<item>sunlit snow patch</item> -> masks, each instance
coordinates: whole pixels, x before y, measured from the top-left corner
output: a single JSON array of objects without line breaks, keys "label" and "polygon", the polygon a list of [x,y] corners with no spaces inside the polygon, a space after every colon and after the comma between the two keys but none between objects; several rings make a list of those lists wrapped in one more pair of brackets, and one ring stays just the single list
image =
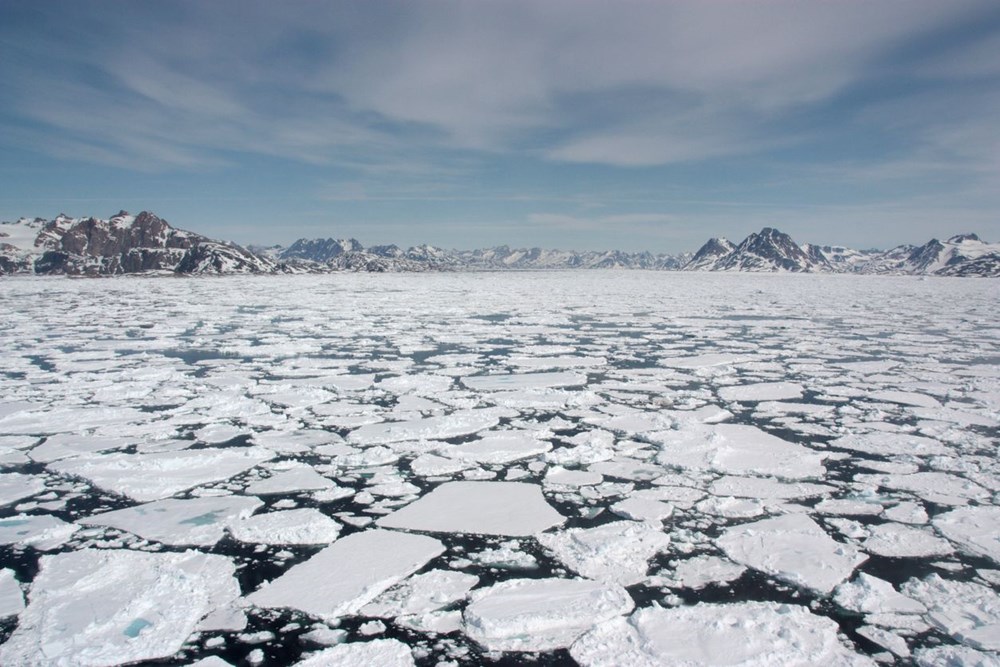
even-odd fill
[{"label": "sunlit snow patch", "polygon": [[464,614],[465,633],[476,642],[493,651],[548,651],[569,646],[582,634],[598,623],[627,613],[633,609],[633,600],[622,587],[581,579],[517,579],[500,582],[491,587],[474,592]]},{"label": "sunlit snow patch", "polygon": [[40,665],[59,664],[89,666],[114,665],[169,657],[176,653],[206,615],[238,597],[239,590],[233,563],[225,557],[188,551],[183,553],[153,553],[113,550],[83,550],[41,557],[41,571],[32,583],[28,604],[11,639],[0,648],[0,663],[12,665]]},{"label": "sunlit snow patch", "polygon": [[437,487],[432,491],[414,502],[378,520],[379,526],[418,531],[513,536],[530,536],[562,523],[565,519],[545,501],[538,485],[515,482],[448,482]]},{"label": "sunlit snow patch", "polygon": [[354,613],[385,590],[417,570],[430,560],[444,552],[444,545],[432,537],[381,530],[368,530],[342,538],[305,562],[293,567],[285,573],[248,596],[248,600],[258,607],[296,609],[327,620]]},{"label": "sunlit snow patch", "polygon": [[626,664],[632,667],[683,666],[709,667],[731,665],[746,667],[767,667],[771,665],[823,665],[827,667],[867,667],[875,664],[870,658],[856,654],[841,643],[837,624],[830,619],[815,615],[804,607],[766,602],[744,602],[732,604],[707,604],[669,609],[655,607],[639,609],[627,619],[616,619],[601,625],[582,637],[570,649],[571,656],[583,667],[615,667]]},{"label": "sunlit snow patch", "polygon": [[63,474],[83,477],[103,489],[143,502],[162,499],[201,484],[227,479],[275,456],[269,450],[258,447],[241,448],[200,449],[148,454],[114,454],[89,456],[63,460],[48,464],[50,469]]}]

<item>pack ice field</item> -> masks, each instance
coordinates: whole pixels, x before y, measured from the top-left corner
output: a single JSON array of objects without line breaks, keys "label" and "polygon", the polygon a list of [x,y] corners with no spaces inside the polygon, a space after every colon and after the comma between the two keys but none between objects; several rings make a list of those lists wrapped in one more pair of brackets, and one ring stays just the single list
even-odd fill
[{"label": "pack ice field", "polygon": [[31,277],[4,282],[0,323],[0,663],[7,665],[435,665],[439,664],[650,665],[1000,665],[1000,293],[994,280],[863,276],[577,272],[70,280]]}]

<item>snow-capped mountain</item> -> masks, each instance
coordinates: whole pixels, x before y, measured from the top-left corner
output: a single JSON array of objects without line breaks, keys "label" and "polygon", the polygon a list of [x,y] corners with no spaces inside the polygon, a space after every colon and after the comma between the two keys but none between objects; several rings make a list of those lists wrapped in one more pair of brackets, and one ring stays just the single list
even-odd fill
[{"label": "snow-capped mountain", "polygon": [[694,271],[810,272],[958,276],[1000,276],[1000,243],[985,243],[974,234],[965,234],[953,237],[944,242],[934,239],[921,246],[903,245],[886,251],[872,250],[857,250],[840,246],[798,245],[790,236],[772,228],[765,228],[759,233],[751,234],[736,247],[725,239],[711,238],[683,268]]},{"label": "snow-capped mountain", "polygon": [[687,266],[694,270],[771,272],[772,271],[803,272],[828,271],[832,269],[826,259],[811,257],[788,235],[768,226],[759,233],[752,233],[737,246],[725,253],[726,248],[733,245],[724,239],[712,239],[696,253],[695,257],[701,256],[698,266],[691,266],[695,259]]},{"label": "snow-capped mountain", "polygon": [[903,245],[884,251],[796,243],[789,235],[769,227],[750,235],[737,245],[724,238],[711,238],[695,253],[676,255],[615,251],[572,251],[502,246],[472,250],[449,250],[425,244],[404,249],[395,245],[364,246],[356,239],[299,239],[290,246],[243,247],[174,228],[158,216],[145,211],[134,216],[123,211],[107,219],[58,216],[52,220],[22,218],[15,222],[0,222],[0,275],[20,273],[83,275],[105,275],[154,272],[189,274],[264,273],[324,273],[336,271],[394,272],[485,270],[591,269],[633,269],[706,271],[803,272],[967,276],[1000,276],[1000,243],[986,243],[974,234],[957,235],[943,242],[935,239],[921,246]]},{"label": "snow-capped mountain", "polygon": [[135,216],[122,211],[108,219],[74,218],[61,214],[51,221],[22,219],[16,222],[0,224],[0,273],[26,273],[80,275],[107,275],[152,272],[199,273],[267,273],[276,270],[274,262],[231,243],[219,242],[191,232],[176,229],[154,214],[144,211]]}]

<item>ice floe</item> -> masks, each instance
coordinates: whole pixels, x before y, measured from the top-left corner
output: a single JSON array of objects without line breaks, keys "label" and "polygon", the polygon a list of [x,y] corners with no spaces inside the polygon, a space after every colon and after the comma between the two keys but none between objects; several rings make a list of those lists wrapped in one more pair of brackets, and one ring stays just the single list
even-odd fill
[{"label": "ice floe", "polygon": [[989,505],[980,505],[960,508],[935,516],[932,522],[934,527],[943,535],[957,545],[962,550],[989,558],[1000,565],[1000,507]]},{"label": "ice floe", "polygon": [[625,586],[641,582],[646,578],[650,559],[669,548],[670,538],[660,527],[641,522],[618,521],[590,528],[572,528],[561,532],[540,534],[537,538],[540,544],[549,550],[568,567],[579,574],[589,578]]},{"label": "ice floe", "polygon": [[902,586],[902,593],[922,603],[928,610],[925,617],[929,622],[962,643],[979,650],[1000,651],[1000,595],[993,589],[971,582],[949,581],[933,573],[923,580],[912,579]]},{"label": "ice floe", "polygon": [[583,579],[518,579],[503,581],[488,588],[475,591],[464,613],[464,628],[469,637],[489,650],[536,652],[568,647],[582,634],[598,623],[627,613],[633,609],[634,603],[626,591],[621,587]]},{"label": "ice floe", "polygon": [[341,644],[315,653],[303,660],[295,663],[295,667],[359,667],[368,665],[382,667],[413,667],[415,663],[410,648],[396,639],[377,639],[366,642],[356,642]]},{"label": "ice floe", "polygon": [[430,532],[463,533],[512,536],[530,536],[562,523],[566,519],[545,501],[539,486],[520,482],[449,482],[441,485],[412,503],[376,521],[381,527]]},{"label": "ice floe", "polygon": [[228,522],[228,529],[235,539],[244,542],[260,544],[279,545],[283,544],[292,545],[326,544],[336,540],[340,531],[340,526],[337,522],[313,508],[300,508],[238,517]]},{"label": "ice floe", "polygon": [[67,542],[80,527],[63,521],[55,516],[46,514],[38,515],[19,514],[13,516],[0,519],[0,544],[11,545],[30,546],[42,551],[54,550]]},{"label": "ice floe", "polygon": [[240,594],[233,564],[228,558],[191,551],[180,553],[147,553],[132,551],[90,549],[43,556],[40,562],[41,568],[31,587],[28,604],[20,616],[18,627],[0,650],[0,663],[23,665],[67,664],[92,666],[111,665],[166,658],[176,653],[205,616],[235,599]]},{"label": "ice floe", "polygon": [[385,590],[420,568],[431,559],[443,553],[445,547],[438,540],[425,536],[381,530],[366,530],[340,539],[303,563],[296,565],[276,579],[267,583],[247,597],[250,602],[258,607],[296,609],[325,620],[335,620],[344,615],[355,613]]},{"label": "ice floe", "polygon": [[23,593],[13,571],[6,568],[0,571],[0,619],[5,619],[20,614],[25,605]]},{"label": "ice floe", "polygon": [[790,514],[727,528],[715,542],[730,559],[792,584],[817,591],[823,594],[828,593],[838,584],[850,576],[854,569],[867,558],[852,546],[834,541],[814,520],[802,514]]}]

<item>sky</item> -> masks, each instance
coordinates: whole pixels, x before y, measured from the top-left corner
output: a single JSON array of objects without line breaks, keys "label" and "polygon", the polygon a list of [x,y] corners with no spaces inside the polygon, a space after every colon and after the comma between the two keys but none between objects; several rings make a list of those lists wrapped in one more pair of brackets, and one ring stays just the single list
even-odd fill
[{"label": "sky", "polygon": [[738,240],[765,226],[776,227],[801,242],[884,248],[969,232],[1000,241],[1000,4],[993,0],[739,0],[644,1],[623,0],[236,2],[2,0],[0,9],[0,218],[109,215],[150,209],[177,227],[244,244],[289,244],[298,238],[355,237],[364,244],[432,245],[462,249],[495,246],[671,252],[695,251],[711,235]]}]

